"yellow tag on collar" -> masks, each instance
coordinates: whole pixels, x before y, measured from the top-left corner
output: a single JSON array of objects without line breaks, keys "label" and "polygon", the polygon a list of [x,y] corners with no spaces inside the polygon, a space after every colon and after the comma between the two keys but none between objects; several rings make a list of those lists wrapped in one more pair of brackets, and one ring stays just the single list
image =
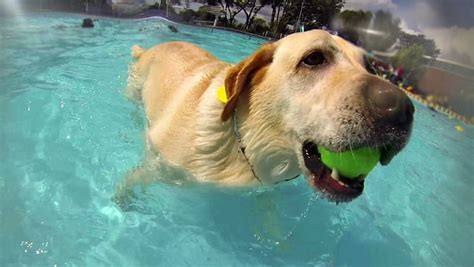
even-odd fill
[{"label": "yellow tag on collar", "polygon": [[225,104],[229,101],[228,100],[226,90],[224,85],[220,86],[217,90],[217,97],[219,101]]}]

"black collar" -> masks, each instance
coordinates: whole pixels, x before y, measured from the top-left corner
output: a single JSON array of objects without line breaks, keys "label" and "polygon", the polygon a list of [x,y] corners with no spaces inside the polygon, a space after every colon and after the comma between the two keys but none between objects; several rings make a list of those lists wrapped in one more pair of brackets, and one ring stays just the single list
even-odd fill
[{"label": "black collar", "polygon": [[242,142],[240,133],[238,128],[237,113],[237,109],[234,110],[232,121],[233,119],[233,131],[238,143],[239,149],[239,151],[243,156],[249,165],[253,175],[260,183],[260,184],[264,184],[256,174],[252,164],[250,162],[248,158],[245,153],[245,147]]}]

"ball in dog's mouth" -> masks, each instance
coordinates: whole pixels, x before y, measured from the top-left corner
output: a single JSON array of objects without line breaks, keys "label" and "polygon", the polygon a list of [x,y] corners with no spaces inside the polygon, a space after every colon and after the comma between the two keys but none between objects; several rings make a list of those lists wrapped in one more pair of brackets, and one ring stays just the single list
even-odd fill
[{"label": "ball in dog's mouth", "polygon": [[331,201],[338,202],[349,202],[362,194],[364,186],[364,181],[365,175],[360,175],[359,177],[351,178],[344,177],[335,170],[331,169],[322,162],[320,153],[318,151],[316,144],[309,142],[305,142],[303,146],[303,157],[306,168],[310,171],[310,182],[324,197]]}]

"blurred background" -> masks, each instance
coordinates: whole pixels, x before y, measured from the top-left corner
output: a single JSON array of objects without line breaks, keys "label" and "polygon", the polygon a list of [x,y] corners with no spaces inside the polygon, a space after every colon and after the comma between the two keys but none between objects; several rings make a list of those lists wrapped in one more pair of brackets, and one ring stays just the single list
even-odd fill
[{"label": "blurred background", "polygon": [[122,17],[139,17],[162,16],[178,22],[215,27],[221,27],[256,34],[273,39],[277,39],[293,32],[319,28],[341,36],[362,47],[368,51],[368,63],[372,65],[373,72],[389,80],[415,96],[423,103],[436,110],[469,123],[474,122],[474,48],[474,1],[468,0],[333,0],[175,0],[1,0],[0,15],[16,15],[20,12],[39,11],[62,11],[94,15]]}]

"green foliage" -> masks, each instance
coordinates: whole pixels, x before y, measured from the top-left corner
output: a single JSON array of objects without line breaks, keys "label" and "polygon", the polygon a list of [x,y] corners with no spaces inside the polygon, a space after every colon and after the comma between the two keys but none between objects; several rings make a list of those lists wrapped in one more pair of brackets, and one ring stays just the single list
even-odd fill
[{"label": "green foliage", "polygon": [[250,29],[251,25],[257,14],[264,6],[269,4],[271,0],[258,0],[260,1],[254,0],[234,0],[234,4],[240,8],[244,13],[246,17],[245,25],[246,29]]},{"label": "green foliage", "polygon": [[243,31],[247,30],[245,28],[245,24],[239,23],[233,23],[235,24],[227,25],[231,28]]},{"label": "green foliage", "polygon": [[157,2],[153,3],[155,4],[149,6],[149,9],[160,9],[160,4]]},{"label": "green foliage", "polygon": [[311,22],[315,23],[319,26],[329,26],[330,23],[334,16],[338,14],[342,8],[344,4],[344,0],[312,0],[308,1],[305,1],[303,8],[302,13],[301,21],[307,22]]},{"label": "green foliage", "polygon": [[198,9],[199,10],[195,13],[196,15],[196,19],[201,20],[208,21],[212,21],[215,19],[216,15],[212,13],[211,12],[207,7],[203,6]]},{"label": "green foliage", "polygon": [[415,44],[418,44],[422,46],[426,55],[435,58],[440,54],[440,50],[438,49],[437,48],[435,43],[432,39],[428,39],[422,34],[410,34],[405,32],[401,32],[399,39],[400,41],[400,47],[405,48]]},{"label": "green foliage", "polygon": [[235,0],[217,0],[217,2],[221,7],[223,9],[224,15],[223,21],[227,26],[231,26],[233,25],[235,16],[243,10],[243,8],[240,8],[236,5]]},{"label": "green foliage", "polygon": [[[176,10],[174,9],[172,5],[169,5],[168,10],[169,13],[175,15],[177,14]],[[164,6],[163,10],[166,10],[166,4],[165,7]]]},{"label": "green foliage", "polygon": [[213,21],[215,19],[216,15],[210,12],[209,11],[208,9],[204,7],[200,7],[198,11],[190,10],[192,9],[187,9],[179,13],[183,20],[187,22],[192,22],[190,21],[194,20]]},{"label": "green foliage", "polygon": [[262,34],[268,31],[269,31],[269,26],[265,20],[261,18],[254,18],[253,22],[252,23],[251,31],[258,34]]},{"label": "green foliage", "polygon": [[314,27],[328,26],[335,15],[339,13],[344,4],[344,0],[284,0],[279,2],[282,13],[280,19],[276,23],[276,33],[285,33],[287,24],[295,25],[298,21],[298,19],[301,9],[301,22]]},{"label": "green foliage", "polygon": [[339,27],[350,28],[348,27],[357,28],[367,28],[367,27],[372,16],[372,12],[359,10],[358,11],[352,10],[344,10],[344,11],[338,14],[337,13],[336,19],[340,22],[344,24],[342,25],[338,25]]},{"label": "green foliage", "polygon": [[268,26],[265,20],[261,18],[255,18],[253,21],[253,25],[255,26],[268,27]]},{"label": "green foliage", "polygon": [[246,24],[238,23],[236,25],[235,23],[235,28],[241,30],[241,31],[245,31],[246,30],[245,25]]},{"label": "green foliage", "polygon": [[196,11],[195,11],[191,9],[187,9],[183,11],[179,13],[179,14],[185,22],[190,22],[195,18],[198,16]]},{"label": "green foliage", "polygon": [[[154,3],[156,4],[151,5],[147,8],[152,9],[166,10],[166,6],[167,6],[166,0],[161,0],[160,3],[156,2]],[[168,12],[171,14],[177,14],[175,10],[171,4],[168,7]]]},{"label": "green foliage", "polygon": [[422,46],[418,44],[415,44],[408,47],[401,49],[392,59],[392,64],[396,67],[403,67],[407,72],[406,78],[409,84],[416,85],[424,73],[424,69],[422,65],[423,60],[423,56],[425,52]]},{"label": "green foliage", "polygon": [[337,14],[332,22],[332,27],[339,32],[341,36],[354,43],[357,44],[362,42],[361,37],[362,33],[359,31],[362,29],[366,29],[368,26],[372,16],[372,12],[359,10],[358,11],[350,10],[345,10],[338,14]]},{"label": "green foliage", "polygon": [[315,28],[323,26],[328,26],[333,17],[340,12],[345,2],[344,0],[258,0],[217,0],[217,2],[222,8],[225,13],[224,21],[228,24],[232,24],[236,15],[241,12],[245,13],[246,19],[246,29],[252,29],[253,20],[263,6],[267,5],[271,5],[272,10],[271,21],[271,25],[276,34],[286,32],[286,26],[289,24],[296,24],[301,10],[301,23],[306,24],[307,28]]},{"label": "green foliage", "polygon": [[418,44],[415,44],[408,47],[402,49],[396,54],[392,60],[393,64],[397,67],[403,67],[408,70],[413,70],[417,68],[421,65],[424,53],[424,50],[422,46]]}]

